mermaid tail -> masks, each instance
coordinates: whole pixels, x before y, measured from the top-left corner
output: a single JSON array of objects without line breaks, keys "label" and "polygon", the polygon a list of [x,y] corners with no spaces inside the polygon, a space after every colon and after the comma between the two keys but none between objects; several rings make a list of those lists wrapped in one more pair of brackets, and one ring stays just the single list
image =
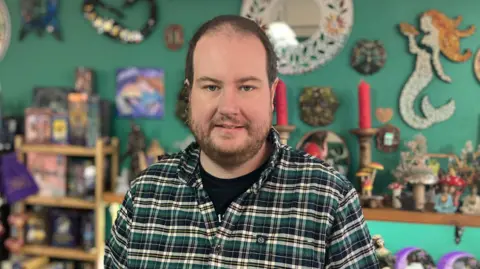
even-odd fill
[{"label": "mermaid tail", "polygon": [[446,104],[438,108],[434,108],[430,102],[428,96],[424,96],[422,99],[422,105],[421,103],[422,110],[424,114],[427,119],[432,119],[433,123],[438,122],[436,123],[445,121],[450,118],[454,114],[456,106],[455,105],[455,101],[451,100]]}]

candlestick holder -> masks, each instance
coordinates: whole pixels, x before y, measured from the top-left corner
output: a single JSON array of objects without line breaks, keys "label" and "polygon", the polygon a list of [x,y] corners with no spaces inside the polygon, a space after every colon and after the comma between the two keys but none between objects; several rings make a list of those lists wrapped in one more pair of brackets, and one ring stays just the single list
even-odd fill
[{"label": "candlestick holder", "polygon": [[286,145],[290,136],[290,133],[294,131],[296,127],[297,126],[291,125],[277,125],[273,127],[279,132],[279,134],[281,143]]},{"label": "candlestick holder", "polygon": [[372,149],[371,150],[372,144],[372,140],[373,136],[375,136],[377,132],[377,128],[362,128],[358,129],[352,129],[350,132],[355,135],[356,135],[359,141],[360,151],[360,159],[359,161],[360,169],[365,167],[372,162],[372,153],[371,155]]}]

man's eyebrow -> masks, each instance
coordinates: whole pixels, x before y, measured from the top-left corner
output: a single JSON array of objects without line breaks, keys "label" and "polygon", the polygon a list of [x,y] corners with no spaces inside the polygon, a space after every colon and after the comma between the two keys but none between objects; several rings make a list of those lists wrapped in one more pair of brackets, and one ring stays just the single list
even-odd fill
[{"label": "man's eyebrow", "polygon": [[197,83],[202,82],[212,82],[217,84],[221,84],[223,83],[219,80],[211,77],[205,76],[201,76],[203,77],[199,77],[196,81]]},{"label": "man's eyebrow", "polygon": [[248,77],[244,77],[236,80],[237,83],[243,83],[251,81],[252,82],[261,82],[263,81],[259,78],[254,76],[246,76]]}]

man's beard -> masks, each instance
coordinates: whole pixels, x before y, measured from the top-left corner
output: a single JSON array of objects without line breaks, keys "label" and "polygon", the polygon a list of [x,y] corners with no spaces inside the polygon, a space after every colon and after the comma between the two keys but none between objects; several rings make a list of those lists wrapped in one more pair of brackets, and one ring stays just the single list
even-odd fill
[{"label": "man's beard", "polygon": [[243,146],[230,149],[224,149],[217,146],[211,137],[211,133],[217,124],[225,122],[237,124],[238,120],[230,116],[215,116],[208,124],[208,126],[203,125],[194,121],[191,114],[191,109],[188,110],[188,125],[201,149],[212,161],[223,167],[233,167],[244,163],[255,156],[260,151],[266,140],[271,126],[272,116],[271,112],[269,116],[269,121],[254,125],[247,121],[242,125],[247,132],[247,139]]}]

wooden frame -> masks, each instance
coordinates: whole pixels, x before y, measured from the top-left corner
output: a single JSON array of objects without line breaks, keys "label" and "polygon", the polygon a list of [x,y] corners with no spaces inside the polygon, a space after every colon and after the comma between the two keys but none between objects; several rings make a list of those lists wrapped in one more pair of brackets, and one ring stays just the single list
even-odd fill
[{"label": "wooden frame", "polygon": [[[376,138],[376,148],[383,152],[390,153],[397,151],[399,147],[400,143],[400,129],[390,124],[381,127],[377,129]],[[392,145],[385,145],[384,140],[384,136],[388,133],[392,133],[393,135]]]},{"label": "wooden frame", "polygon": [[[105,213],[104,190],[104,173],[97,173],[95,183],[95,201],[88,201],[77,198],[64,197],[60,198],[42,197],[34,195],[29,197],[23,201],[15,204],[15,213],[24,213],[26,205],[38,205],[42,206],[92,210],[95,210],[95,252],[93,253],[77,249],[62,248],[43,245],[25,245],[21,250],[21,254],[32,255],[40,255],[55,258],[95,262],[99,268],[99,264],[103,262],[105,239]],[[24,144],[24,140],[23,136],[17,135],[15,138],[15,149],[17,153],[17,157],[20,162],[25,162],[25,153],[32,152],[57,154],[69,156],[84,157],[93,157],[97,171],[103,171],[105,165],[104,161],[106,156],[111,156],[111,172],[112,182],[114,182],[118,174],[119,146],[119,142],[117,138],[113,137],[110,145],[106,145],[102,139],[97,140],[96,147],[92,148],[78,146],[43,144]],[[24,237],[24,230],[19,228],[18,235],[21,239]]]}]

